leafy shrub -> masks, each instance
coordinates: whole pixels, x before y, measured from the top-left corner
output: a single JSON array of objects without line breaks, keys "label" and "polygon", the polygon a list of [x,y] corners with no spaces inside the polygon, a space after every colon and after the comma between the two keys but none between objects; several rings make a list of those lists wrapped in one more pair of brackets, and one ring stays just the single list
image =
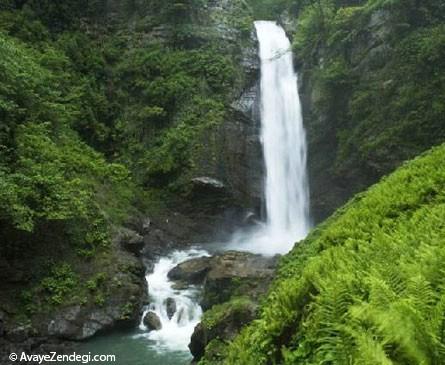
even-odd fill
[{"label": "leafy shrub", "polygon": [[68,264],[61,264],[61,265],[54,267],[51,271],[50,275],[42,280],[40,284],[43,289],[49,294],[49,300],[51,304],[58,305],[62,303],[66,298],[75,288],[78,284],[78,279],[76,275]]}]

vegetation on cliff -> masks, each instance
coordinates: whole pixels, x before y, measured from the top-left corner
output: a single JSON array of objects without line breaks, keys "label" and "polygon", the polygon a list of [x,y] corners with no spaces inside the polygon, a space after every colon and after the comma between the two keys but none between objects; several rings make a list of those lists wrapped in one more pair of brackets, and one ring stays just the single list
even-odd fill
[{"label": "vegetation on cliff", "polygon": [[392,171],[403,162],[444,141],[444,117],[445,77],[443,72],[445,55],[445,6],[441,1],[330,0],[284,1],[263,0],[259,2],[260,9],[265,8],[270,17],[279,17],[286,9],[288,15],[282,18],[293,37],[293,46],[300,75],[305,124],[308,130],[309,162],[313,213],[316,221],[322,221],[354,194],[361,191],[384,175]]},{"label": "vegetation on cliff", "polygon": [[230,346],[226,364],[263,364],[272,363],[295,364],[317,364],[322,363],[347,364],[440,364],[445,356],[444,316],[445,288],[443,265],[445,250],[443,243],[445,212],[445,146],[442,145],[405,165],[366,192],[357,196],[316,229],[284,258],[278,271],[278,277],[262,306],[261,315]]},{"label": "vegetation on cliff", "polygon": [[[97,266],[100,262],[115,260],[115,247],[110,243],[117,226],[128,223],[134,215],[156,209],[170,198],[187,192],[202,144],[204,132],[223,122],[233,98],[240,92],[244,75],[240,68],[240,46],[250,35],[251,23],[250,10],[237,0],[227,9],[211,11],[199,1],[160,2],[156,1],[11,1],[0,3],[0,229],[0,266],[10,303],[22,302],[27,315],[52,306],[73,304],[73,285],[80,286],[79,292],[91,293],[84,282],[108,271]],[[86,300],[102,302],[101,297],[86,295],[76,301],[83,306]],[[215,24],[224,24],[227,36],[218,31]],[[31,308],[28,298],[37,295]],[[11,290],[8,280],[17,280]],[[85,270],[85,263],[91,264],[92,270]],[[64,268],[62,276],[58,274],[60,266]]]}]

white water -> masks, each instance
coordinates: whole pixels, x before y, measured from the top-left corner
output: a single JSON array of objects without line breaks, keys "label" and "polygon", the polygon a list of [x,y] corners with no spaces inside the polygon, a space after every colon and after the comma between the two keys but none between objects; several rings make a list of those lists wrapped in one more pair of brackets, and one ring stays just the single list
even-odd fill
[{"label": "white water", "polygon": [[260,47],[261,71],[261,135],[265,166],[265,179],[264,183],[266,212],[267,216],[266,221],[258,226],[253,232],[236,234],[230,246],[264,254],[286,253],[290,250],[295,242],[305,237],[310,229],[309,202],[309,192],[307,180],[306,158],[307,148],[297,84],[298,80],[294,70],[290,43],[283,29],[274,22],[268,21],[256,21],[255,25]]},{"label": "white water", "polygon": [[[199,323],[202,314],[202,310],[196,299],[198,292],[198,288],[193,286],[182,290],[175,290],[172,286],[173,283],[168,279],[167,275],[170,270],[180,263],[196,257],[208,256],[206,251],[193,249],[186,251],[175,251],[166,257],[162,257],[155,265],[152,273],[146,276],[150,299],[150,305],[145,309],[139,328],[144,331],[147,329],[143,323],[143,319],[148,311],[156,312],[161,321],[162,327],[159,331],[152,331],[137,335],[137,337],[145,337],[152,341],[153,348],[160,352],[167,351],[188,351],[188,345],[195,326]],[[167,298],[171,298],[175,300],[177,308],[172,318],[168,318],[165,302]]]}]

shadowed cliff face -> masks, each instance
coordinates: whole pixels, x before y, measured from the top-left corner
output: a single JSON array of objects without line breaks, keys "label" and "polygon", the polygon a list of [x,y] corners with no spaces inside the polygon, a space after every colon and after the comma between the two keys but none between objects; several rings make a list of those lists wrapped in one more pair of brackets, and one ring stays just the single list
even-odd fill
[{"label": "shadowed cliff face", "polygon": [[385,8],[372,8],[366,5],[357,6],[351,1],[351,6],[338,9],[325,9],[325,23],[316,25],[316,21],[312,19],[309,24],[322,27],[318,35],[312,35],[301,20],[293,30],[294,37],[295,55],[301,76],[300,92],[303,104],[304,120],[308,135],[308,164],[311,193],[311,211],[315,222],[321,222],[356,193],[362,191],[396,168],[405,161],[442,142],[445,138],[442,127],[443,115],[440,105],[444,89],[441,83],[441,61],[431,62],[443,58],[443,41],[441,37],[440,14],[431,8],[428,18],[416,13],[417,7]]},{"label": "shadowed cliff face", "polygon": [[223,123],[213,129],[206,132],[202,141],[203,147],[199,154],[195,174],[213,177],[223,182],[228,194],[232,197],[235,204],[245,208],[251,208],[258,212],[261,206],[263,175],[263,161],[260,137],[260,93],[259,76],[260,68],[257,53],[257,42],[254,30],[253,29],[247,45],[243,50],[239,64],[240,70],[244,77],[244,81],[239,90],[238,95],[231,104]]},{"label": "shadowed cliff face", "polygon": [[[302,100],[304,119],[308,134],[308,166],[311,192],[311,213],[315,222],[319,222],[325,219],[357,192],[361,191],[378,180],[383,171],[376,171],[363,164],[351,163],[349,169],[339,168],[340,153],[339,138],[340,132],[343,128],[342,123],[345,116],[351,96],[351,90],[344,87],[338,87],[336,100],[332,101],[328,108],[320,105],[324,103],[323,86],[320,82],[319,68],[329,66],[328,54],[332,52],[327,46],[320,46],[314,51],[317,59],[315,68],[312,60],[300,59],[296,56],[301,76],[299,88]],[[350,66],[358,75],[373,71],[373,67],[378,59],[382,65],[388,60],[390,46],[385,40],[385,36],[389,31],[388,16],[384,13],[378,13],[372,17],[364,27],[360,38],[348,49],[348,57],[350,61]],[[289,29],[296,32],[295,27],[288,21]]]}]

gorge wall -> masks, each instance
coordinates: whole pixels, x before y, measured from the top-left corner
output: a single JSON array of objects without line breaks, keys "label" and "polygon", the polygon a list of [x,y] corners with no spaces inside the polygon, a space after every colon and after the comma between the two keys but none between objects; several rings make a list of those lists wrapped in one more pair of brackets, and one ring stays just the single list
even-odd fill
[{"label": "gorge wall", "polygon": [[404,161],[413,157],[444,140],[443,123],[443,107],[439,101],[443,94],[443,90],[437,77],[442,63],[438,61],[443,55],[443,39],[437,35],[442,28],[443,15],[439,5],[432,2],[421,8],[416,5],[387,4],[368,1],[346,1],[338,5],[328,2],[320,7],[313,5],[300,8],[293,21],[282,20],[294,38],[295,57],[301,77],[300,91],[303,102],[304,118],[308,134],[309,158],[308,164],[310,179],[312,212],[315,222],[320,222],[351,197],[377,181],[382,176],[392,171]]}]

